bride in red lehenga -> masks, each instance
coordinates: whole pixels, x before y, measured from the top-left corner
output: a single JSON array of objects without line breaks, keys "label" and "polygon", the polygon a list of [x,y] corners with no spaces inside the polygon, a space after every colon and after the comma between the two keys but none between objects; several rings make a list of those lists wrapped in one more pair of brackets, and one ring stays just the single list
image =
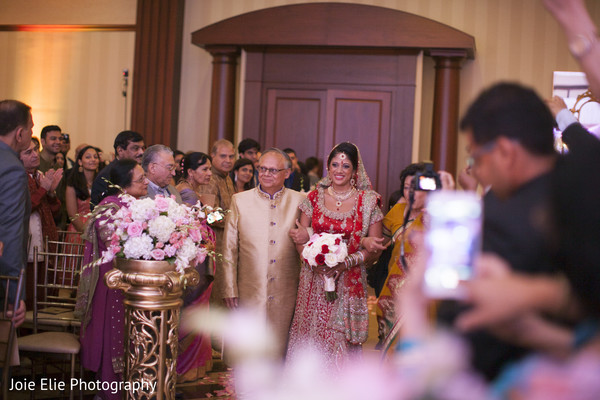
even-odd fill
[{"label": "bride in red lehenga", "polygon": [[[300,224],[318,233],[342,234],[348,248],[348,256],[345,261],[332,268],[321,266],[311,268],[306,262],[302,266],[294,318],[290,330],[287,361],[291,363],[301,350],[309,346],[324,356],[328,368],[332,367],[339,368],[350,353],[361,350],[368,335],[367,287],[365,266],[377,259],[382,249],[382,223],[383,215],[380,209],[380,195],[372,190],[357,147],[353,143],[345,142],[337,145],[330,153],[327,161],[328,175],[317,184],[317,188],[309,193],[304,202],[300,205],[301,213]],[[337,300],[327,301],[323,285],[325,275],[336,278]],[[298,251],[302,251],[303,245],[298,245]]]}]

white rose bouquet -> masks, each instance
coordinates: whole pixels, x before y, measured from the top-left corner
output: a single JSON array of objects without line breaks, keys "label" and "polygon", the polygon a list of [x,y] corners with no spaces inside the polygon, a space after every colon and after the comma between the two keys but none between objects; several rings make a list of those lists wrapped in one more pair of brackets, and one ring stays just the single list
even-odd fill
[{"label": "white rose bouquet", "polygon": [[[325,265],[331,268],[344,261],[348,254],[346,244],[342,238],[342,234],[318,233],[320,234],[313,234],[308,242],[304,246],[302,256],[305,262],[312,267]],[[324,277],[324,285],[327,301],[334,301],[337,297],[335,285],[335,281],[333,277]]]},{"label": "white rose bouquet", "polygon": [[109,209],[103,212],[107,218],[99,223],[107,226],[110,233],[110,244],[107,251],[103,252],[101,262],[109,262],[115,257],[131,259],[156,260],[164,260],[174,263],[178,272],[183,273],[184,269],[192,265],[203,262],[208,254],[214,250],[215,237],[213,231],[208,227],[206,211],[213,213],[213,209],[207,210],[199,205],[190,207],[184,204],[178,204],[174,198],[157,195],[155,199],[147,198],[137,199],[124,193],[119,196],[126,204],[116,211]]}]

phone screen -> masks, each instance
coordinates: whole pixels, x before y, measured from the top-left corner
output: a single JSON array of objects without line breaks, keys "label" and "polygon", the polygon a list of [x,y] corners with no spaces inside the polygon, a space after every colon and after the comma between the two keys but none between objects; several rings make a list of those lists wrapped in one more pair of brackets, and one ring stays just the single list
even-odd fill
[{"label": "phone screen", "polygon": [[474,270],[474,260],[480,251],[481,241],[481,222],[482,212],[481,201],[475,193],[469,192],[448,191],[432,192],[428,197],[427,204],[427,211],[430,217],[430,224],[426,232],[425,241],[428,257],[424,280],[425,292],[431,298],[450,298],[461,299],[464,295],[459,282],[472,278]]}]

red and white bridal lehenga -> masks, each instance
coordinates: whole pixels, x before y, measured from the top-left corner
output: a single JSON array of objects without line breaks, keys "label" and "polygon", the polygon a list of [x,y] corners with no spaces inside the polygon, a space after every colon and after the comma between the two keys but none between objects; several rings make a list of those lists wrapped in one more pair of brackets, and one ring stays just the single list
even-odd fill
[{"label": "red and white bridal lehenga", "polygon": [[[327,368],[339,368],[350,353],[361,349],[368,336],[368,320],[366,272],[364,264],[357,265],[342,273],[336,283],[337,299],[331,303],[326,299],[322,276],[313,272],[308,264],[303,263],[301,272],[294,317],[291,326],[288,345],[287,361],[292,363],[300,351],[310,345],[324,357]],[[324,202],[324,192],[331,183],[328,177],[319,182],[316,189],[310,192],[300,208],[311,220],[311,225],[315,233],[341,233],[348,247],[348,255],[360,251],[360,240],[368,235],[369,226],[382,220],[383,216],[380,207],[380,195],[373,191],[360,160],[356,187],[358,191],[353,208],[346,212],[333,211],[326,208]]]}]

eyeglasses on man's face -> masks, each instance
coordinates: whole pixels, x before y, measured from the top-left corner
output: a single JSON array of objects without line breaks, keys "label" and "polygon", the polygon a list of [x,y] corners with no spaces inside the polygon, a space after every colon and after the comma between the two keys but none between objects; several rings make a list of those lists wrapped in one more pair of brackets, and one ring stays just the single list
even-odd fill
[{"label": "eyeglasses on man's face", "polygon": [[274,168],[268,168],[260,166],[256,169],[258,169],[259,174],[266,174],[275,175],[282,171],[283,171],[287,168],[278,169]]},{"label": "eyeglasses on man's face", "polygon": [[478,149],[471,151],[470,155],[467,159],[467,164],[469,167],[473,167],[480,158],[485,154],[491,152],[494,148],[496,144],[496,140],[493,140],[487,143],[486,143],[478,148]]},{"label": "eyeglasses on man's face", "polygon": [[154,163],[152,164],[158,165],[167,170],[170,172],[174,171],[176,167],[174,164],[170,164],[164,165],[158,163]]}]

